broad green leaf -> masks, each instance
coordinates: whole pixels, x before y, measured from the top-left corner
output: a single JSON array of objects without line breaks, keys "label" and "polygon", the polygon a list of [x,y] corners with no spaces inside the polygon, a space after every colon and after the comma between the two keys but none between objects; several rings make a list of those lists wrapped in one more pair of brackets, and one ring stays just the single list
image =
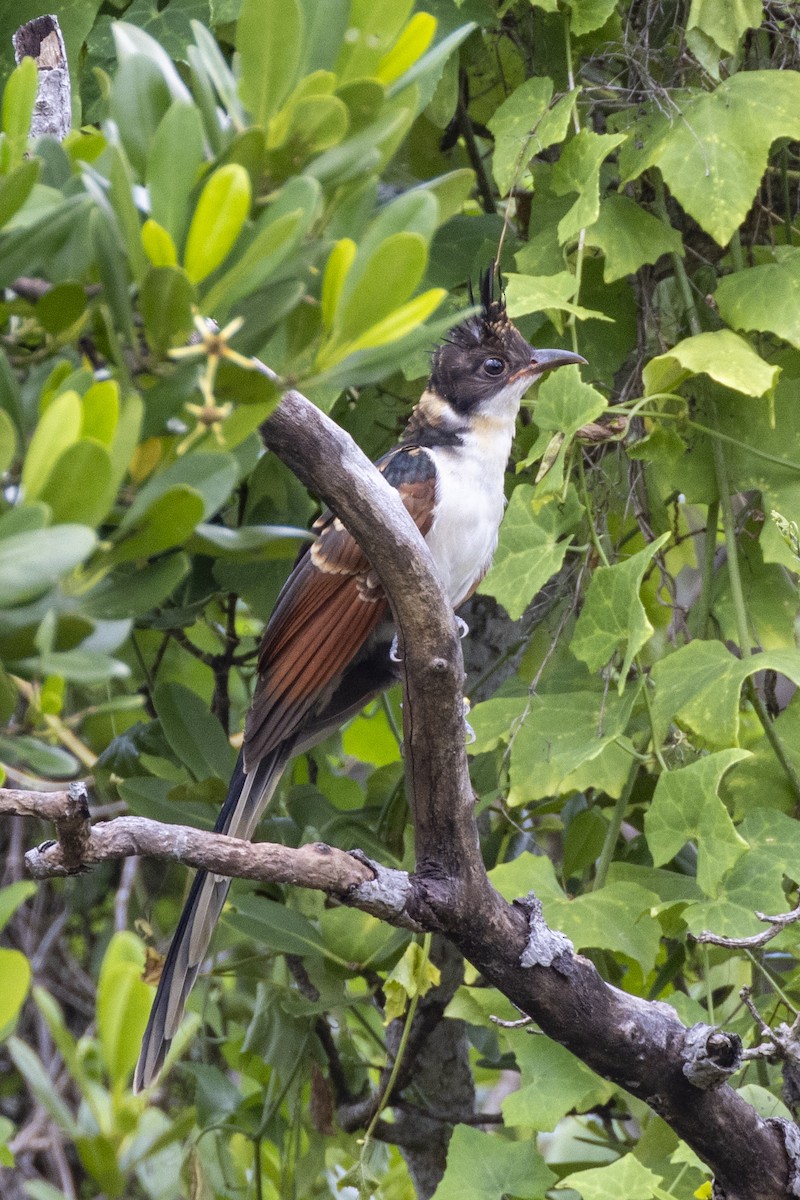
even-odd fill
[{"label": "broad green leaf", "polygon": [[41,166],[41,160],[33,158],[23,162],[13,171],[0,177],[0,228],[5,225],[24,204],[28,198],[38,178]]},{"label": "broad green leaf", "polygon": [[37,886],[34,882],[23,880],[8,885],[0,889],[0,930],[2,930],[16,910],[32,896],[36,894]]},{"label": "broad green leaf", "polygon": [[153,703],[168,742],[179,759],[188,767],[195,779],[200,780],[215,776],[227,781],[233,769],[234,755],[220,723],[211,713],[206,702],[192,690],[178,683],[164,683],[157,687],[153,695]]},{"label": "broad green leaf", "polygon": [[784,249],[774,261],[736,272],[721,279],[714,294],[721,315],[727,323],[737,329],[773,332],[800,350],[800,250]]},{"label": "broad green leaf", "polygon": [[328,331],[333,328],[344,284],[356,256],[357,248],[354,241],[349,238],[341,238],[333,247],[328,257],[323,280],[321,306],[323,327]]},{"label": "broad green leaf", "polygon": [[12,464],[17,453],[18,438],[16,428],[9,414],[4,409],[0,408],[0,476],[4,474]]},{"label": "broad green leaf", "polygon": [[139,299],[141,312],[149,342],[157,353],[163,354],[171,347],[185,342],[192,328],[192,308],[195,298],[194,289],[185,271],[176,266],[153,266],[148,269],[141,286]]},{"label": "broad green leaf", "polygon": [[92,527],[100,523],[108,512],[114,500],[115,492],[110,455],[105,447],[93,439],[82,438],[66,448],[54,462],[44,485],[38,492],[39,499],[50,506],[53,521],[57,524],[73,522]]},{"label": "broad green leaf", "polygon": [[398,341],[422,325],[440,305],[446,296],[446,290],[433,287],[395,310],[382,320],[370,327],[351,342],[336,344],[331,348],[322,350],[317,358],[316,365],[320,371],[325,371],[348,357],[361,351],[375,349]]},{"label": "broad green leaf", "polygon": [[342,966],[346,965],[344,960],[339,960],[327,950],[319,932],[309,920],[298,912],[261,896],[236,894],[223,914],[223,920],[239,931],[261,943],[283,953],[304,955],[321,954]]},{"label": "broad green leaf", "polygon": [[111,312],[117,328],[123,332],[129,343],[134,343],[135,337],[129,287],[130,283],[128,262],[121,245],[115,221],[106,211],[97,208],[90,213],[89,226],[91,244],[103,288],[103,297]]},{"label": "broad green leaf", "polygon": [[237,25],[236,42],[240,65],[239,91],[242,101],[253,117],[254,123],[265,129],[268,121],[278,110],[294,82],[302,51],[303,41],[303,14],[297,0],[284,0],[279,4],[265,4],[260,0],[244,0]]},{"label": "broad green leaf", "polygon": [[45,330],[53,334],[60,334],[65,332],[81,318],[87,309],[87,299],[85,289],[77,283],[64,283],[55,286],[43,296],[36,306],[36,318]]},{"label": "broad green leaf", "polygon": [[207,519],[220,509],[230,494],[238,479],[238,463],[232,454],[196,451],[177,459],[163,470],[152,476],[136,497],[120,526],[120,530],[124,531],[136,524],[152,505],[168,491],[182,485],[195,489],[203,498],[203,519]]},{"label": "broad green leaf", "polygon": [[276,541],[289,540],[307,541],[309,536],[307,530],[290,526],[255,525],[232,528],[217,524],[201,524],[197,528],[191,549],[206,554],[242,557],[252,561],[269,556],[270,549],[274,549]]},{"label": "broad green leaf", "polygon": [[769,364],[756,353],[745,340],[729,330],[719,330],[703,333],[684,339],[666,353],[651,359],[644,368],[643,379],[646,394],[675,391],[685,380],[694,375],[705,374],[724,386],[746,395],[757,397],[763,396],[774,388],[780,373],[780,367]]},{"label": "broad green leaf", "polygon": [[2,103],[2,130],[7,139],[7,169],[12,170],[22,162],[27,146],[30,131],[32,115],[38,87],[38,71],[34,59],[26,56],[10,75],[6,83]]},{"label": "broad green leaf", "polygon": [[201,282],[223,262],[237,240],[249,213],[251,198],[250,178],[246,170],[238,164],[231,163],[216,169],[204,185],[192,218],[187,237],[184,263],[187,275],[193,283]]},{"label": "broad green leaf", "polygon": [[109,448],[113,443],[119,421],[120,409],[119,385],[114,379],[93,382],[81,399],[82,411],[81,437],[92,438]]},{"label": "broad green leaf", "polygon": [[375,70],[376,77],[385,85],[393,83],[407,72],[427,51],[435,35],[437,24],[436,18],[426,12],[418,12],[413,15],[390,50],[381,58]]},{"label": "broad green leaf", "polygon": [[423,236],[410,232],[397,232],[379,245],[371,256],[354,289],[349,289],[346,301],[337,308],[334,321],[334,330],[337,341],[341,343],[356,338],[398,309],[407,301],[421,281],[427,262],[427,247]]},{"label": "broad green leaf", "polygon": [[604,254],[604,282],[610,283],[636,272],[643,264],[654,264],[664,254],[684,254],[683,242],[680,233],[652,215],[630,198],[621,193],[610,195],[601,201],[598,220],[586,231],[586,244],[599,248]]},{"label": "broad green leaf", "polygon": [[536,312],[545,312],[549,310],[561,311],[573,314],[579,319],[589,318],[607,320],[603,314],[588,310],[571,302],[577,287],[576,277],[570,272],[562,271],[554,275],[542,276],[509,274],[505,277],[508,314],[514,318]]},{"label": "broad green leaf", "polygon": [[492,883],[506,899],[511,900],[533,891],[542,902],[545,919],[550,926],[563,932],[573,944],[576,951],[597,948],[621,953],[638,962],[645,976],[653,969],[660,945],[661,929],[651,911],[659,902],[659,894],[632,881],[609,882],[602,889],[575,897],[567,896],[557,882],[553,865],[547,857],[525,853],[490,872]]},{"label": "broad green leaf", "polygon": [[202,122],[198,108],[192,103],[176,100],[165,115],[155,133],[148,158],[147,181],[151,203],[151,218],[167,230],[176,246],[182,246],[188,218],[191,192],[204,159]]},{"label": "broad green leaf", "polygon": [[800,75],[793,71],[746,71],[734,73],[711,92],[691,91],[673,94],[669,113],[652,118],[647,127],[632,135],[621,164],[624,185],[649,167],[658,166],[674,196],[697,223],[721,245],[725,246],[748,213],[767,165],[770,146],[779,137],[800,138]]},{"label": "broad green leaf", "polygon": [[399,951],[408,941],[408,933],[401,930],[391,930],[376,918],[366,913],[341,906],[324,910],[319,917],[319,926],[328,956],[333,962],[346,961],[363,969],[384,969],[396,960]]},{"label": "broad green leaf", "polygon": [[639,595],[644,576],[655,554],[672,536],[667,532],[629,558],[607,567],[599,567],[593,575],[570,645],[572,652],[594,672],[603,667],[617,651],[624,647],[624,656],[617,689],[622,693],[633,659],[652,636],[653,630]]},{"label": "broad green leaf", "polygon": [[0,734],[0,761],[24,766],[47,778],[60,779],[75,777],[81,765],[74,756],[57,746],[51,746],[34,737],[16,734],[12,738]]},{"label": "broad green leaf", "polygon": [[687,35],[696,29],[713,41],[721,50],[730,55],[734,54],[743,35],[751,28],[756,28],[761,24],[763,17],[763,0],[692,0],[686,28]]},{"label": "broad green leaf", "polygon": [[518,619],[536,594],[561,567],[572,540],[569,535],[575,527],[579,513],[574,502],[562,504],[556,496],[537,498],[534,488],[520,484],[514,490],[501,528],[493,565],[479,587],[481,593],[491,595],[504,607],[513,621]]},{"label": "broad green leaf", "polygon": [[602,1080],[564,1047],[544,1036],[532,1037],[523,1030],[504,1033],[504,1041],[514,1053],[521,1071],[520,1087],[501,1102],[505,1124],[547,1131],[554,1129],[563,1116],[573,1110],[582,1111],[607,1100],[613,1093],[613,1086]]},{"label": "broad green leaf", "polygon": [[16,1037],[11,1037],[8,1043],[8,1052],[16,1068],[22,1076],[32,1094],[42,1109],[52,1117],[57,1127],[73,1140],[80,1134],[80,1130],[68,1106],[62,1098],[58,1089],[54,1087],[51,1075],[39,1057],[27,1044]]},{"label": "broad green leaf", "polygon": [[79,438],[82,421],[82,410],[80,398],[76,392],[69,390],[56,397],[41,416],[28,449],[23,467],[21,483],[25,499],[29,501],[38,497],[45,485],[54,464],[64,450]]},{"label": "broad green leaf", "polygon": [[698,856],[697,882],[707,895],[713,895],[720,880],[747,848],[747,843],[736,831],[727,810],[718,796],[719,784],[725,772],[737,762],[748,756],[748,752],[740,749],[729,749],[703,757],[688,766],[661,774],[651,803],[645,814],[645,833],[655,867],[671,860],[687,841],[696,840]]},{"label": "broad green leaf", "polygon": [[101,966],[97,992],[97,1025],[103,1061],[113,1087],[126,1084],[133,1071],[152,1002],[153,988],[142,980],[145,961],[144,947],[140,939],[130,932],[116,932],[110,941]]},{"label": "broad green leaf", "polygon": [[664,1198],[668,1192],[661,1185],[660,1177],[629,1153],[610,1164],[576,1172],[562,1178],[556,1191],[566,1188],[576,1190],[583,1200],[618,1200],[621,1196],[628,1200],[649,1200],[656,1196]]},{"label": "broad green leaf", "polygon": [[177,249],[168,231],[150,217],[141,228],[141,240],[144,251],[151,264],[155,267],[162,267],[177,266],[178,258]]},{"label": "broad green leaf", "polygon": [[82,611],[88,615],[107,620],[141,617],[154,608],[164,603],[188,573],[190,566],[188,557],[181,552],[161,558],[144,567],[122,568],[105,577],[82,597]]},{"label": "broad green leaf", "polygon": [[574,239],[582,229],[594,225],[599,215],[600,208],[599,185],[600,169],[607,156],[625,140],[624,135],[597,134],[587,129],[583,130],[568,142],[552,174],[552,188],[555,194],[560,196],[578,192],[580,196],[558,224],[558,236],[561,243],[565,244]]},{"label": "broad green leaf", "polygon": [[603,26],[615,10],[617,6],[616,0],[570,0],[569,6],[571,11],[570,28],[573,35],[579,37],[599,29]]},{"label": "broad green leaf", "polygon": [[88,685],[105,683],[112,679],[126,679],[130,674],[130,669],[127,664],[98,650],[76,649],[61,651],[49,650],[38,655],[25,658],[14,661],[14,669],[22,674],[39,676],[56,675],[70,682]]},{"label": "broad green leaf", "polygon": [[9,1034],[27,996],[31,978],[30,964],[24,954],[17,950],[0,948],[0,977],[3,981],[3,985],[0,989],[0,1040]]},{"label": "broad green leaf", "polygon": [[423,997],[440,982],[441,972],[423,952],[420,942],[411,942],[386,978],[384,988],[387,1000],[384,1016],[384,1024],[388,1025],[393,1020],[401,1017],[409,1001],[416,996]]},{"label": "broad green leaf", "polygon": [[[596,419],[605,409],[606,403],[601,393],[581,380],[577,366],[562,367],[547,378],[538,389],[534,410],[536,423],[540,431],[539,436],[525,457],[517,466],[518,471],[542,459],[549,458],[546,472],[537,482],[537,495],[562,492],[566,456],[574,434],[586,424]],[[559,438],[554,443],[553,434],[558,434]]]},{"label": "broad green leaf", "polygon": [[655,688],[652,703],[652,713],[657,736],[664,736],[672,718],[701,739],[704,744],[714,748],[732,747],[737,744],[740,719],[739,696],[744,679],[758,672],[773,670],[783,675],[800,687],[800,652],[793,650],[775,650],[737,659],[722,643],[696,640],[655,663],[650,674]]},{"label": "broad green leaf", "polygon": [[448,1146],[446,1170],[433,1196],[433,1200],[498,1200],[500,1196],[512,1195],[523,1200],[542,1200],[556,1178],[547,1166],[530,1138],[519,1142],[511,1142],[480,1130],[464,1125],[456,1125]]},{"label": "broad green leaf", "polygon": [[0,540],[0,606],[9,607],[29,601],[42,594],[86,559],[95,547],[96,537],[93,530],[83,525],[68,524],[11,535]]},{"label": "broad green leaf", "polygon": [[130,561],[151,556],[180,545],[187,539],[204,516],[205,507],[202,495],[194,488],[185,484],[179,484],[162,491],[138,518],[122,527],[109,556],[114,563]]},{"label": "broad green leaf", "polygon": [[238,260],[211,288],[205,296],[204,305],[208,310],[221,316],[226,316],[232,304],[245,295],[262,287],[293,250],[306,226],[307,211],[299,208],[281,216],[258,230],[254,238]]},{"label": "broad green leaf", "polygon": [[514,184],[518,172],[525,167],[529,159],[546,148],[537,135],[540,122],[548,110],[553,91],[553,81],[546,76],[527,79],[496,109],[488,125],[495,139],[492,163],[492,170],[498,189],[502,195],[506,195]]}]

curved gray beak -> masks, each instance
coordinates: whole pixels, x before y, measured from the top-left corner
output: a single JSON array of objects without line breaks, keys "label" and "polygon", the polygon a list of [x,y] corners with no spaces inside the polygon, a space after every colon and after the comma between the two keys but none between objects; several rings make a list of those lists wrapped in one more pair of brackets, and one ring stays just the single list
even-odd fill
[{"label": "curved gray beak", "polygon": [[560,349],[532,349],[532,356],[531,369],[538,375],[553,369],[570,364],[587,364],[587,360],[574,352]]}]

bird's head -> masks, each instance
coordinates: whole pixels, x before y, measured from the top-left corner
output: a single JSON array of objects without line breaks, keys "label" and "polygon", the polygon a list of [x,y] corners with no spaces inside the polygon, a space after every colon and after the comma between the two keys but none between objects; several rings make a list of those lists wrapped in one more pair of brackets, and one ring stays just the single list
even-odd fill
[{"label": "bird's head", "polygon": [[586,362],[580,355],[564,350],[538,350],[525,340],[508,316],[502,290],[495,294],[495,268],[493,263],[481,276],[480,287],[481,310],[450,330],[447,339],[434,351],[428,389],[463,415],[491,408],[517,408],[523,395],[534,382],[546,372],[563,365]]}]

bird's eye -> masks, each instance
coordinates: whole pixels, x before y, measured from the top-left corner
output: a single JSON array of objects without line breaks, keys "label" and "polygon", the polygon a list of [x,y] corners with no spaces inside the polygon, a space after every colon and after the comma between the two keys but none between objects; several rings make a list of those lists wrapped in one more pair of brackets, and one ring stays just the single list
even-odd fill
[{"label": "bird's eye", "polygon": [[490,357],[485,359],[482,365],[485,373],[491,376],[499,376],[505,369],[505,363],[501,359],[494,357]]}]

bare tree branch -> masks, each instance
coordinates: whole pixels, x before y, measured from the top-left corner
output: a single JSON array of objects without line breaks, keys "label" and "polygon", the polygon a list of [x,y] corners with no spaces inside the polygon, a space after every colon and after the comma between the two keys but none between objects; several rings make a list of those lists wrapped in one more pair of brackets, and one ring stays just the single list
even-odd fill
[{"label": "bare tree branch", "polygon": [[[492,889],[481,861],[464,742],[462,700],[463,664],[453,617],[424,543],[396,494],[344,432],[296,392],[288,392],[263,431],[268,445],[336,512],[366,552],[389,595],[403,650],[407,772],[416,833],[417,873],[411,876],[370,865],[332,848],[258,846],[179,827],[166,828],[133,817],[92,828],[89,848],[114,843],[117,854],[147,853],[232,875],[277,879],[332,892],[391,921],[443,933],[513,1004],[600,1074],[647,1102],[710,1166],[725,1200],[777,1200],[800,1195],[800,1133],[789,1121],[764,1120],[723,1080],[731,1064],[731,1040],[706,1027],[687,1030],[671,1006],[631,996],[607,984],[590,961],[573,952],[566,940],[548,939],[538,908],[530,900],[510,905]],[[62,850],[53,846],[38,851],[43,870],[59,863]],[[253,876],[248,868],[261,855],[264,873]],[[697,1071],[698,1057],[723,1069]],[[542,941],[558,951],[542,957]]]}]

